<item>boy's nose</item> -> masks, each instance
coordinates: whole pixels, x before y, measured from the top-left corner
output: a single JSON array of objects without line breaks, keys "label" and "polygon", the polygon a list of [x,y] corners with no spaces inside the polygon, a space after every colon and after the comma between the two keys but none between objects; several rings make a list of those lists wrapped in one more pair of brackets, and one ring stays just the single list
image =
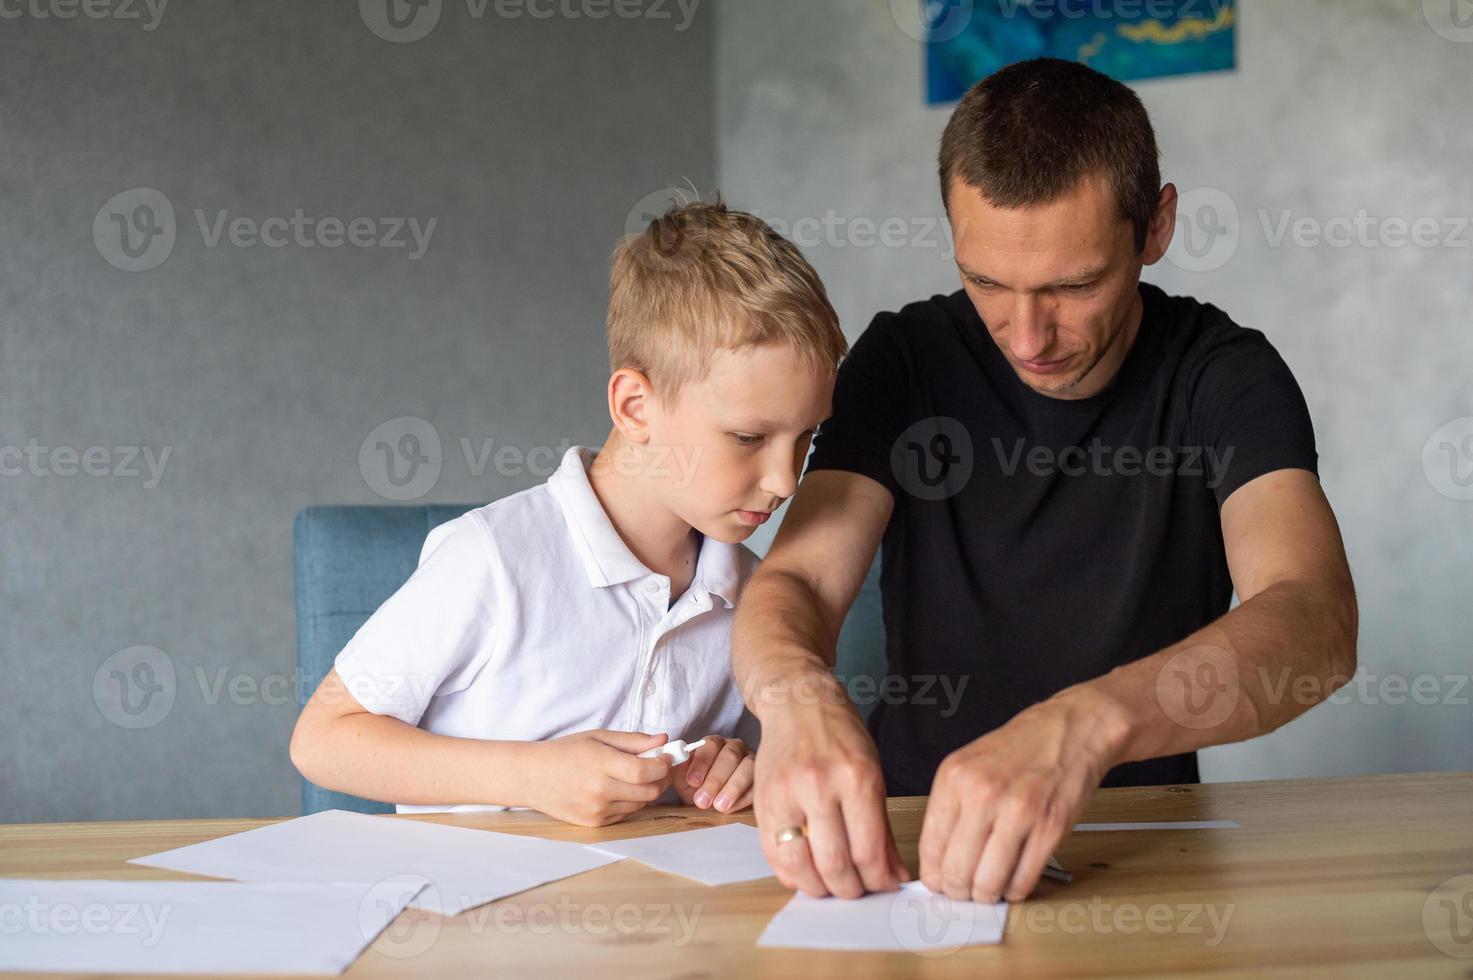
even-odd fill
[{"label": "boy's nose", "polygon": [[790,497],[796,492],[798,472],[791,457],[772,453],[772,458],[766,467],[759,485],[763,492],[778,498],[778,503]]}]

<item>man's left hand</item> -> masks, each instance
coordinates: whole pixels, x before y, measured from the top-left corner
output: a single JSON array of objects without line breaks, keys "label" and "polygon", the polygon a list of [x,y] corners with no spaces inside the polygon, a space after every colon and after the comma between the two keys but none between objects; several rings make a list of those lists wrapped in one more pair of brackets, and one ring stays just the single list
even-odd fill
[{"label": "man's left hand", "polygon": [[1115,763],[1113,746],[1120,744],[1120,733],[1095,701],[1077,687],[1024,710],[1005,725],[949,754],[936,771],[919,845],[921,881],[931,890],[958,900],[986,902],[1023,900],[1033,889],[1057,846],[1078,820],[1107,771]]}]

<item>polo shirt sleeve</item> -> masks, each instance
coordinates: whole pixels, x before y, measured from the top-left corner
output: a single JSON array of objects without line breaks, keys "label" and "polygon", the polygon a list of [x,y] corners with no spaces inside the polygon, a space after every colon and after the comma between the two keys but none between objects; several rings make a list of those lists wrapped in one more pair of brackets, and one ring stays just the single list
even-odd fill
[{"label": "polo shirt sleeve", "polygon": [[806,471],[839,470],[862,474],[885,486],[893,497],[900,498],[900,486],[891,461],[892,449],[905,427],[904,408],[908,400],[909,374],[908,362],[897,336],[901,318],[892,313],[878,314],[851,349],[839,369],[835,385],[832,416],[821,425]]},{"label": "polo shirt sleeve", "polygon": [[1208,477],[1219,507],[1238,489],[1260,476],[1283,469],[1303,469],[1317,475],[1317,454],[1313,426],[1303,394],[1285,361],[1260,331],[1238,327],[1231,336],[1206,351],[1195,373],[1189,400],[1194,435],[1205,452]]},{"label": "polo shirt sleeve", "polygon": [[486,638],[493,625],[493,604],[496,593],[493,556],[487,530],[472,513],[432,529],[422,549],[419,565],[408,581],[375,611],[336,658],[334,666],[349,692],[366,710],[417,725],[434,696],[464,690],[479,670],[492,646]]}]

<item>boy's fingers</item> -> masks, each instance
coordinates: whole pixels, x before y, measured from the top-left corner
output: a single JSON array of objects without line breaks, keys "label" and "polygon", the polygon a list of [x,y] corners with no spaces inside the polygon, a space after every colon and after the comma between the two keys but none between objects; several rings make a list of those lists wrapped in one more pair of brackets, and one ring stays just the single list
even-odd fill
[{"label": "boy's fingers", "polygon": [[710,766],[722,750],[726,741],[716,736],[707,736],[705,744],[691,754],[687,764],[686,780],[688,786],[696,787],[701,785]]},{"label": "boy's fingers", "polygon": [[603,820],[599,821],[600,826],[619,822],[643,808],[646,804],[635,802],[619,802],[610,804],[604,808]]},{"label": "boy's fingers", "polygon": [[609,753],[606,771],[610,776],[627,783],[644,784],[665,780],[670,774],[671,766],[669,757],[663,754],[651,759],[642,759],[625,752]]},{"label": "boy's fingers", "polygon": [[753,786],[749,787],[729,810],[729,812],[735,812],[755,806],[755,779]]},{"label": "boy's fingers", "polygon": [[663,793],[665,786],[658,782],[631,783],[616,779],[610,779],[607,788],[608,798],[619,803],[633,803],[641,806],[654,802]]},{"label": "boy's fingers", "polygon": [[700,788],[694,796],[695,805],[702,808],[710,805],[726,784],[744,758],[735,747],[727,745],[712,763]]},{"label": "boy's fingers", "polygon": [[735,805],[748,796],[754,782],[754,760],[748,755],[742,759],[733,773],[716,795],[713,805],[721,812],[729,812],[739,808]]},{"label": "boy's fingers", "polygon": [[624,752],[636,754],[664,744],[669,737],[664,733],[652,734],[599,729],[590,733],[597,740]]}]

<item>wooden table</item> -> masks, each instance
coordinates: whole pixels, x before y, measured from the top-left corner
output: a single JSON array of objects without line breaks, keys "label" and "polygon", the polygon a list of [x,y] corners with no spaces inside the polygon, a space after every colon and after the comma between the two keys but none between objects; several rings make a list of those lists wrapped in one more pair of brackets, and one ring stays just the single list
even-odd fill
[{"label": "wooden table", "polygon": [[[790,895],[773,879],[712,889],[626,860],[447,918],[407,909],[347,971],[351,977],[518,976],[601,977],[798,976],[924,975],[1137,976],[1213,971],[1219,975],[1297,974],[1473,977],[1473,772],[1101,790],[1085,818],[1091,822],[1234,819],[1241,829],[1075,832],[1056,855],[1076,877],[1070,885],[1046,880],[1029,901],[1012,905],[1004,944],[929,955],[757,949],[755,939]],[[190,878],[186,875],[126,864],[126,859],[260,826],[268,820],[231,819],[0,825],[0,875],[13,877]],[[752,820],[750,812],[727,818],[685,808],[658,808],[614,828],[589,831],[526,812],[398,817],[581,842]],[[902,855],[914,870],[925,798],[894,798],[888,808]]]}]

